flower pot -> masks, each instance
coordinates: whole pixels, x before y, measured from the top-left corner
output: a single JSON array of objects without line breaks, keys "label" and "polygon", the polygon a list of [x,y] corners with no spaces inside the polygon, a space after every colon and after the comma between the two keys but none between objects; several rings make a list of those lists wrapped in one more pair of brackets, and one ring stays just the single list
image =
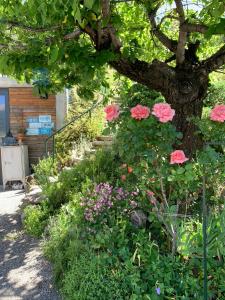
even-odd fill
[{"label": "flower pot", "polygon": [[24,137],[25,137],[23,133],[18,133],[17,135],[17,139],[19,144],[23,143]]}]

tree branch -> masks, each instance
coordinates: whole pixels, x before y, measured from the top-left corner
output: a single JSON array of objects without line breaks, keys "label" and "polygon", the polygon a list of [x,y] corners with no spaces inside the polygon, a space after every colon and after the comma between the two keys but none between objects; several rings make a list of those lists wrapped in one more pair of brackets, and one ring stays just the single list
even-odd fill
[{"label": "tree branch", "polygon": [[20,22],[7,20],[0,20],[0,24],[8,25],[12,27],[15,27],[23,29],[27,31],[39,33],[43,32],[47,32],[59,29],[61,27],[60,25],[56,25],[48,28],[36,27],[29,26],[24,24]]},{"label": "tree branch", "polygon": [[109,17],[110,15],[110,0],[101,0],[102,14],[102,15],[104,19]]},{"label": "tree branch", "polygon": [[[113,46],[115,51],[118,52],[120,49],[122,45],[120,41],[116,35],[116,31],[112,24],[109,22],[108,23],[106,27]],[[109,21],[110,17],[111,13],[110,6],[110,0],[101,0],[102,14],[104,20],[108,20]],[[99,43],[98,47],[101,47],[101,44],[102,34],[104,39],[104,29],[102,30],[100,29],[98,33],[99,39]]]},{"label": "tree branch", "polygon": [[83,32],[79,29],[77,29],[72,32],[67,34],[62,38],[65,40],[69,40],[78,38]]},{"label": "tree branch", "polygon": [[148,17],[151,24],[152,29],[152,33],[156,36],[163,45],[172,52],[175,53],[177,49],[177,42],[174,40],[168,38],[159,28],[156,23],[155,18],[157,10],[156,8],[155,10],[148,12]]},{"label": "tree branch", "polygon": [[181,0],[175,0],[177,12],[179,16],[180,27],[179,30],[179,36],[177,48],[176,55],[176,59],[177,65],[181,64],[184,62],[185,58],[185,48],[187,37],[187,32],[182,29],[182,25],[184,24],[185,20],[185,15],[183,7],[182,2]]},{"label": "tree branch", "polygon": [[181,25],[181,29],[186,32],[198,32],[204,34],[208,30],[208,26],[207,26],[203,24],[193,24],[186,22],[185,22]]},{"label": "tree branch", "polygon": [[211,72],[215,71],[224,65],[225,65],[225,45],[223,45],[217,52],[207,59],[201,62],[201,64],[200,68],[204,68],[207,72],[207,73],[211,73]]},{"label": "tree branch", "polygon": [[136,60],[134,62],[120,56],[118,60],[113,61],[109,62],[112,67],[121,74],[129,78],[134,81],[147,86],[151,88],[161,92],[164,96],[168,96],[170,92],[170,88],[173,78],[175,78],[175,73],[172,67],[168,66],[166,63],[155,60],[150,64],[144,61]]}]

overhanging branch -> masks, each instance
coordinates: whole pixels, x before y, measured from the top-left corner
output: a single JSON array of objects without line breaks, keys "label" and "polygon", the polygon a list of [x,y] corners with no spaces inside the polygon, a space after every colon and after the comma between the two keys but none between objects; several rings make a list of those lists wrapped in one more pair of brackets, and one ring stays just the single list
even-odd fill
[{"label": "overhanging branch", "polygon": [[200,67],[205,69],[208,73],[210,73],[217,70],[221,67],[225,65],[225,45],[223,45],[217,52],[207,59],[201,62],[201,66]]},{"label": "overhanging branch", "polygon": [[165,97],[170,93],[169,88],[170,84],[173,79],[173,75],[175,78],[175,73],[172,67],[168,66],[166,63],[155,60],[151,64],[144,61],[141,61],[137,59],[135,61],[131,61],[127,59],[120,56],[117,60],[112,61],[108,64],[121,74],[129,78],[134,81],[144,85],[161,92]]}]

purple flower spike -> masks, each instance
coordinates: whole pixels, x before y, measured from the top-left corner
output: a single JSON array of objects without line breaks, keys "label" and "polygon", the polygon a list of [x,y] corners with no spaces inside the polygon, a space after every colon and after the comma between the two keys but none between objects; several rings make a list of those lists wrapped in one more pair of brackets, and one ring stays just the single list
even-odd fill
[{"label": "purple flower spike", "polygon": [[162,294],[161,293],[161,290],[158,286],[156,289],[157,296],[158,295]]}]

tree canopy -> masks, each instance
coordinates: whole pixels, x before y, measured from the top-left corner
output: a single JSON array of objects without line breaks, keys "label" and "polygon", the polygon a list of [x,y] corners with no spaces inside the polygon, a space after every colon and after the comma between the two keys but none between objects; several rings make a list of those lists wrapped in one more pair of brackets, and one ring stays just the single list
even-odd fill
[{"label": "tree canopy", "polygon": [[[107,84],[104,79],[104,67],[107,63],[120,73],[133,80],[160,90],[162,86],[157,86],[158,78],[162,77],[166,80],[168,70],[166,60],[171,67],[178,67],[192,59],[191,63],[203,66],[208,73],[223,67],[225,60],[225,44],[224,40],[225,24],[225,8],[224,1],[208,0],[197,1],[165,0],[136,0],[132,1],[124,0],[12,0],[0,0],[0,72],[29,82],[40,77],[49,78],[42,86],[54,89],[75,84],[79,85],[83,91],[94,90]],[[197,54],[201,58],[199,62],[196,58]]]}]

